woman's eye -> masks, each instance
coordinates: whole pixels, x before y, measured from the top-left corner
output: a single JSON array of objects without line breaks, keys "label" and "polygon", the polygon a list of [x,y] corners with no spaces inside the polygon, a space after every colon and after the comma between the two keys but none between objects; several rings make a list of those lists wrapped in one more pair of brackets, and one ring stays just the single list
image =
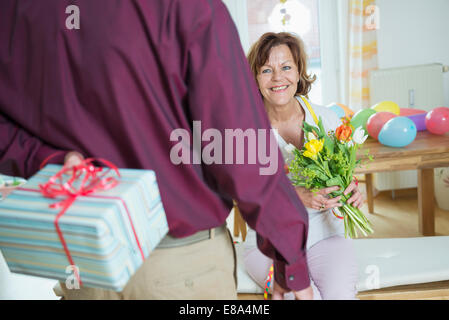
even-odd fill
[{"label": "woman's eye", "polygon": [[268,73],[272,71],[269,69],[265,69],[261,71],[263,72],[261,73]]},{"label": "woman's eye", "polygon": [[283,70],[289,70],[292,68],[289,66],[285,66],[284,65]]}]

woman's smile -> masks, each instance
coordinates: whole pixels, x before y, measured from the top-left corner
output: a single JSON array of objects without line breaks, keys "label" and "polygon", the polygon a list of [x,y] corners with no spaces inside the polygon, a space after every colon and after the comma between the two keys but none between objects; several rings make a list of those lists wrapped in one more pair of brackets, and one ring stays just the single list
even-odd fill
[{"label": "woman's smile", "polygon": [[288,87],[290,86],[286,85],[283,85],[285,86],[279,86],[271,88],[272,91],[277,92],[285,92]]},{"label": "woman's smile", "polygon": [[295,99],[294,97],[297,90],[297,86],[299,79],[299,74],[297,65],[288,46],[283,44],[272,48],[269,55],[268,59],[260,69],[257,78],[260,91],[267,105],[274,107],[280,106],[284,106],[290,103],[295,103]]}]

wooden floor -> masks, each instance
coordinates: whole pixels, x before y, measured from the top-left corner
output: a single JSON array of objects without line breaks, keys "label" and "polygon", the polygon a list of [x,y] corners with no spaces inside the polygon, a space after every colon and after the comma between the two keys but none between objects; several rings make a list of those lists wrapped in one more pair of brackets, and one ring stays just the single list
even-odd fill
[{"label": "wooden floor", "polygon": [[[384,191],[380,192],[375,196],[374,207],[374,214],[369,214],[367,210],[367,204],[363,206],[362,210],[371,222],[375,232],[368,238],[392,238],[415,237],[421,236],[418,230],[418,224],[417,189],[406,189],[404,190],[396,190],[394,194],[390,191]],[[449,281],[439,282],[419,285],[403,286],[364,292],[359,293],[358,298],[363,300],[392,299],[396,300],[403,299],[440,299],[449,300]],[[435,230],[437,236],[449,236],[449,211],[441,210],[435,203]],[[259,300],[263,299],[263,295],[245,294],[240,294],[238,299],[245,300]],[[365,185],[360,183],[361,190],[365,191]]]}]

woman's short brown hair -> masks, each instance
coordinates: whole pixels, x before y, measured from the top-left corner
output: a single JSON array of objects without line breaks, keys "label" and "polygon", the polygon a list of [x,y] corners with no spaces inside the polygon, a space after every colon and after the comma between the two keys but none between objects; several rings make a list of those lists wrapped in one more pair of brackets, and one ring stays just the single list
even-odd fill
[{"label": "woman's short brown hair", "polygon": [[306,95],[310,92],[312,83],[316,80],[316,75],[307,75],[307,59],[308,59],[303,42],[300,38],[286,32],[277,33],[269,32],[262,35],[257,42],[252,45],[247,58],[248,58],[252,72],[257,82],[257,76],[261,67],[267,62],[270,52],[272,48],[283,44],[288,46],[296,63],[298,70],[300,79],[298,85],[296,95]]}]

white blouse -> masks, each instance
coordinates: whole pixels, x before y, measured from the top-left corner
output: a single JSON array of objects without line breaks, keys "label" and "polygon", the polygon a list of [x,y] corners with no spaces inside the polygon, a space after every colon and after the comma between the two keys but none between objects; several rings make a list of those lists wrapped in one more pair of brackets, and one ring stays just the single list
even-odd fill
[{"label": "white blouse", "polygon": [[[306,208],[309,216],[309,229],[307,243],[307,250],[320,241],[333,236],[338,235],[344,236],[344,227],[343,220],[335,217],[331,210],[321,211],[309,208]],[[333,111],[325,107],[312,104],[310,104],[318,119],[321,116],[324,128],[327,131],[334,130],[343,123]],[[275,128],[273,130],[285,162],[288,164],[293,160],[294,156],[290,151],[288,145],[289,145],[279,134]],[[305,120],[309,125],[317,126],[311,114],[300,97],[297,98],[305,114]]]}]

